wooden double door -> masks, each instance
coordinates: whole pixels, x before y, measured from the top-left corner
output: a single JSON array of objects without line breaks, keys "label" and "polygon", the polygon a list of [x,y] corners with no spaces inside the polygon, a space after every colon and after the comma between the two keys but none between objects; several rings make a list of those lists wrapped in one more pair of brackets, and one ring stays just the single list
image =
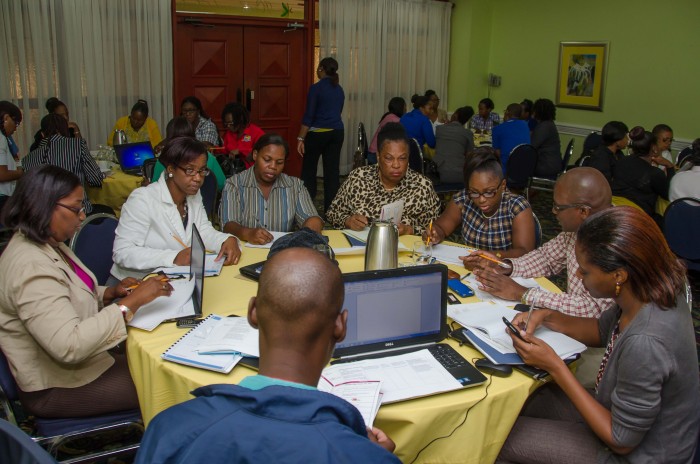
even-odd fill
[{"label": "wooden double door", "polygon": [[289,143],[291,152],[285,171],[299,176],[301,161],[296,152],[296,138],[305,106],[307,55],[304,51],[304,30],[285,31],[283,27],[248,25],[234,25],[206,20],[192,22],[179,17],[176,25],[174,59],[175,100],[177,113],[181,99],[192,94],[201,100],[204,109],[217,125],[222,135],[221,112],[227,102],[237,101],[245,105],[250,112],[251,120],[266,132],[275,132],[283,136]]}]

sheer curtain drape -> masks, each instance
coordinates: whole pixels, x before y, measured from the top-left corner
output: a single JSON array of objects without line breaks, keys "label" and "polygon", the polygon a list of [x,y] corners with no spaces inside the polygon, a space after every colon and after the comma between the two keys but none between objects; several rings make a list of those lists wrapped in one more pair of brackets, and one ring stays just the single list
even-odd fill
[{"label": "sheer curtain drape", "polygon": [[0,2],[0,36],[4,44],[0,49],[0,100],[11,100],[23,110],[24,122],[15,136],[22,154],[26,154],[34,133],[39,127],[39,121],[46,113],[44,105],[47,98],[57,96],[69,106],[71,119],[77,122],[90,147],[104,144],[116,120],[127,114],[139,98],[149,102],[150,114],[161,126],[171,117],[172,109],[173,68],[170,0],[13,0]]},{"label": "sheer curtain drape", "polygon": [[423,93],[428,89],[434,89],[442,100],[444,106],[447,101],[451,3],[425,0],[319,0],[320,53],[321,57],[334,56],[339,62],[339,73],[346,97],[343,115],[346,136],[341,161],[341,172],[347,172],[352,164],[352,155],[356,147],[358,122],[363,122],[369,137],[371,137],[390,99],[395,96],[403,97],[411,110],[410,97],[415,93]]}]

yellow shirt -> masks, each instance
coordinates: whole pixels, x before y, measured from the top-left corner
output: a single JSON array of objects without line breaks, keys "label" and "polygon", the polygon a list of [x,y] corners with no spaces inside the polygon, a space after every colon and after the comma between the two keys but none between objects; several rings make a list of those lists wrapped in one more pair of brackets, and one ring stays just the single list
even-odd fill
[{"label": "yellow shirt", "polygon": [[150,141],[153,148],[163,140],[157,124],[155,120],[149,117],[146,120],[145,124],[139,130],[135,132],[129,121],[129,116],[125,116],[118,119],[107,140],[107,144],[111,146],[113,145],[114,134],[116,130],[124,130],[128,143]]}]

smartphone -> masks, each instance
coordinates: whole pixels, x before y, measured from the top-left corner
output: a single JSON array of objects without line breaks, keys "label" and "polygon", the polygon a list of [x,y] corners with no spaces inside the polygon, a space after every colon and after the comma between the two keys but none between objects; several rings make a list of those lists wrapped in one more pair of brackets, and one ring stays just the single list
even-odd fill
[{"label": "smartphone", "polygon": [[473,296],[474,294],[473,290],[463,283],[461,281],[453,279],[454,280],[448,280],[448,287],[458,295],[463,298]]},{"label": "smartphone", "polygon": [[451,293],[447,293],[447,298],[448,304],[452,305],[456,304],[460,304],[460,302],[457,298],[456,296]]},{"label": "smartphone", "polygon": [[510,332],[512,333],[525,343],[526,341],[521,335],[518,330],[506,317],[502,317],[502,319],[505,324]]},{"label": "smartphone", "polygon": [[177,328],[193,328],[197,326],[203,319],[199,318],[181,318],[177,320],[176,325]]}]

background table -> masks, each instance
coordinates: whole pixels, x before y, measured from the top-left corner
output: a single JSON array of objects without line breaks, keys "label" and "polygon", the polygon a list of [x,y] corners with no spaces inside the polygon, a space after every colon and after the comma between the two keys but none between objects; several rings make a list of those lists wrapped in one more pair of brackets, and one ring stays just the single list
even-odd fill
[{"label": "background table", "polygon": [[87,187],[87,191],[88,197],[92,203],[107,205],[113,209],[119,218],[122,206],[132,191],[141,186],[142,181],[142,177],[124,173],[116,164],[112,169],[110,174],[103,180],[102,187]]},{"label": "background table", "polygon": [[[515,371],[509,378],[494,377],[487,391],[486,384],[453,392],[382,406],[374,424],[386,432],[397,444],[396,453],[403,462],[411,462],[421,448],[437,437],[447,436],[456,428],[452,436],[433,443],[421,454],[417,462],[485,463],[494,461],[526,399],[542,383]],[[237,366],[227,375],[162,361],[161,354],[187,331],[167,322],[152,332],[129,329],[127,348],[130,369],[137,389],[143,418],[146,424],[158,413],[168,407],[192,398],[189,392],[200,386],[221,383],[239,383],[244,377],[257,373],[243,366]],[[204,314],[235,315],[245,316],[249,299],[257,292],[257,283],[239,276],[238,267],[264,260],[268,250],[245,248],[239,266],[224,267],[221,276],[204,279]],[[345,272],[363,270],[365,256],[340,256],[340,268]],[[331,247],[347,247],[348,243],[339,231],[323,231],[329,236]],[[467,360],[483,357],[479,352],[468,346],[459,347],[454,341],[448,340]],[[403,236],[400,240],[410,249],[416,236]],[[545,279],[539,279],[541,284],[550,290],[557,291],[555,286]],[[402,253],[399,258],[400,262],[410,260],[408,254]],[[465,269],[450,265],[454,269],[463,274]],[[462,301],[478,301],[474,297]]]}]

